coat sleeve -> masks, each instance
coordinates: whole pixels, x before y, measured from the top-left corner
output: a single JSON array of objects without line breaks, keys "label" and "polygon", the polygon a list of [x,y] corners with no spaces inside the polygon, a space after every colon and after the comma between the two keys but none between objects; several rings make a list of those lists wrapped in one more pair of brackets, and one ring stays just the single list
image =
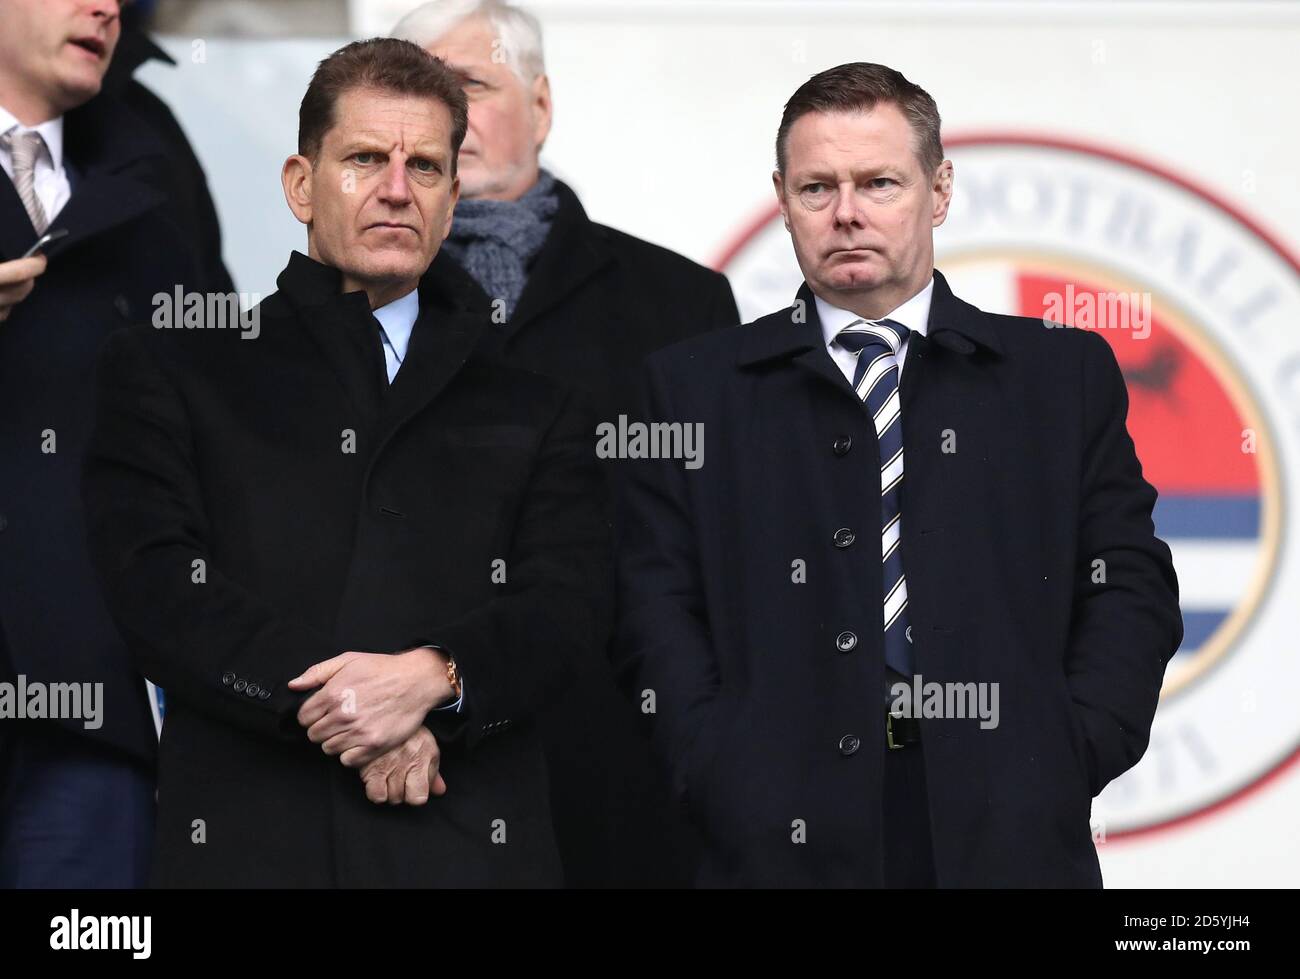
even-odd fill
[{"label": "coat sleeve", "polygon": [[1112,349],[1101,336],[1085,333],[1083,411],[1085,436],[1074,599],[1066,659],[1067,683],[1083,730],[1093,796],[1139,761],[1146,749],[1166,666],[1182,641],[1183,627],[1178,601],[1178,585],[1168,546],[1155,535],[1152,514],[1157,492],[1145,479],[1126,425],[1128,399],[1125,383]]},{"label": "coat sleeve", "polygon": [[430,625],[418,644],[438,647],[453,656],[464,678],[464,702],[462,712],[430,713],[427,724],[439,739],[462,739],[471,751],[484,738],[533,717],[559,697],[581,661],[603,657],[612,625],[613,579],[607,486],[596,457],[594,416],[576,394],[568,395],[544,437],[516,518],[506,564],[506,581],[499,596],[453,620]]},{"label": "coat sleeve", "polygon": [[128,644],[139,669],[178,702],[250,733],[308,743],[295,716],[304,695],[287,689],[286,683],[307,667],[341,652],[326,635],[285,617],[226,575],[212,560],[211,536],[193,452],[193,434],[176,385],[149,350],[149,335],[129,328],[111,335],[101,353],[96,372],[96,417],[84,462],[82,488],[91,556],[109,609]]},{"label": "coat sleeve", "polygon": [[[708,624],[697,532],[687,485],[688,473],[679,459],[638,459],[625,464],[618,497],[618,627],[613,662],[623,685],[633,691],[639,702],[653,696],[653,738],[668,769],[675,798],[690,809],[700,790],[697,774],[715,742],[720,677]],[[683,420],[670,403],[667,384],[657,358],[652,356],[643,369],[640,417],[648,422]]]}]

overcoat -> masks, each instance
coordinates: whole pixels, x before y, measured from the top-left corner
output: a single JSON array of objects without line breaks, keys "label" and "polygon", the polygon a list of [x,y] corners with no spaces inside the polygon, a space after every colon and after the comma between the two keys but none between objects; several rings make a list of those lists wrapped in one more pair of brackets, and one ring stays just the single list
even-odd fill
[{"label": "overcoat", "polygon": [[[249,330],[126,328],[108,341],[99,368],[96,423],[85,465],[84,492],[91,547],[108,603],[142,672],[167,690],[168,708],[160,745],[154,884],[190,886],[549,886],[561,883],[543,758],[532,719],[568,685],[574,664],[608,641],[611,581],[604,483],[592,449],[592,421],[573,392],[550,379],[472,355],[486,321],[455,306],[426,279],[407,355],[391,387],[386,383],[378,325],[362,292],[342,293],[340,272],[295,253]],[[366,800],[359,774],[309,741],[294,715],[305,696],[285,686],[306,667],[348,650],[388,653],[426,644],[442,647],[455,656],[466,685],[462,712],[431,711],[426,721],[442,746],[447,793],[421,807],[377,805]]]},{"label": "overcoat", "polygon": [[[906,461],[901,500],[902,541],[916,669],[925,683],[975,684],[998,699],[997,716],[921,716],[921,727],[937,883],[944,887],[1101,886],[1089,801],[1140,758],[1146,747],[1166,665],[1182,638],[1176,579],[1168,547],[1155,536],[1151,515],[1157,492],[1145,481],[1126,426],[1126,388],[1111,347],[1100,335],[982,311],[956,297],[937,270],[927,334],[910,336],[900,389]],[[805,284],[791,309],[679,344],[648,358],[645,415],[653,421],[702,424],[706,449],[699,469],[669,458],[633,464],[621,511],[619,651],[656,697],[656,739],[672,769],[674,790],[708,840],[699,882],[704,885],[881,886],[884,674],[878,454],[872,420],[825,348],[812,295]]]}]

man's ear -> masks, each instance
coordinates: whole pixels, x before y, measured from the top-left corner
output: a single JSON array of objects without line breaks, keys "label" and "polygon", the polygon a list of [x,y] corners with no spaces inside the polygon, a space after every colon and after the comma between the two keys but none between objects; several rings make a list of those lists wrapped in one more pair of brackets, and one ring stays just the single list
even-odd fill
[{"label": "man's ear", "polygon": [[534,143],[539,153],[549,133],[552,122],[552,103],[548,77],[544,74],[540,74],[533,82],[531,88],[531,100],[534,118]]},{"label": "man's ear", "polygon": [[303,225],[310,225],[312,218],[312,182],[313,174],[311,161],[303,155],[296,154],[286,159],[282,169],[282,186],[286,201],[294,215]]},{"label": "man's ear", "polygon": [[936,172],[933,185],[934,205],[932,215],[932,227],[938,227],[944,223],[951,201],[954,184],[954,171],[952,162],[945,159]]},{"label": "man's ear", "polygon": [[791,231],[791,227],[788,213],[786,196],[784,192],[784,183],[782,175],[779,170],[774,170],[772,174],[773,183],[784,225],[787,231]]}]

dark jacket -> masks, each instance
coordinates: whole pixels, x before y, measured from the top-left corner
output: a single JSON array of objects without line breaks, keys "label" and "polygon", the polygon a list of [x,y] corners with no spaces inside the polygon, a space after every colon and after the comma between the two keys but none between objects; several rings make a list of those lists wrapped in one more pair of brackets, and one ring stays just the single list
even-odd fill
[{"label": "dark jacket", "polygon": [[[591,447],[591,419],[556,382],[470,355],[486,323],[456,307],[426,282],[407,357],[391,388],[385,382],[377,326],[361,293],[340,294],[339,272],[296,253],[261,306],[257,340],[231,330],[127,330],[109,340],[100,366],[97,422],[85,468],[85,491],[91,547],[112,610],[142,671],[168,691],[168,713],[160,747],[155,883],[194,886],[507,886],[559,884],[560,872],[550,820],[545,767],[531,718],[566,685],[571,665],[608,639],[610,570],[603,488]],[[454,654],[467,684],[463,713],[433,712],[427,721],[442,745],[447,793],[422,808],[367,802],[359,775],[309,742],[294,716],[303,698],[285,687],[304,667],[347,650],[394,652],[427,642]],[[195,817],[206,821],[206,844],[191,842]],[[497,560],[505,561],[506,582],[492,581]],[[207,581],[194,584],[194,561],[202,561]]]},{"label": "dark jacket", "polygon": [[[682,339],[740,321],[727,279],[673,252],[590,220],[572,189],[557,180],[559,203],[552,229],[530,269],[526,285],[510,321],[490,327],[482,342],[510,363],[554,377],[590,393],[600,421],[616,422],[619,414],[636,413],[635,384],[641,362],[647,354]],[[585,661],[576,680],[543,716],[542,733],[552,776],[555,823],[569,886],[686,886],[693,876],[696,841],[667,794],[666,780],[652,758],[643,716],[617,687],[606,655]],[[434,269],[463,278],[472,305],[488,310],[488,299],[445,251],[435,260]],[[612,483],[618,464],[606,460],[604,468]]]},{"label": "dark jacket", "polygon": [[129,27],[125,24],[103,85],[104,96],[117,98],[148,126],[161,142],[165,163],[157,176],[168,201],[168,212],[175,224],[183,230],[205,282],[202,288],[226,292],[233,291],[234,285],[222,259],[222,242],[218,218],[203,169],[186,135],[168,105],[151,90],[133,77],[136,70],[149,61],[158,61],[174,67],[176,62],[141,29]]},{"label": "dark jacket", "polygon": [[[1128,396],[1114,356],[1104,338],[1074,329],[1045,329],[1039,320],[987,314],[957,298],[936,271],[928,336],[912,335],[901,383],[906,469],[901,501],[903,554],[917,669],[925,681],[999,684],[999,725],[983,730],[977,717],[921,719],[937,878],[940,886],[1100,886],[1101,878],[1089,822],[1090,799],[1143,756],[1166,664],[1183,635],[1174,569],[1150,519],[1156,491],[1144,481],[1125,423]],[[798,294],[808,322],[796,321],[793,308],[662,351],[646,365],[647,415],[656,420],[703,423],[707,446],[702,469],[651,459],[632,466],[620,568],[620,650],[657,698],[656,737],[674,772],[674,790],[708,837],[703,885],[881,886],[884,673],[878,527],[879,463],[872,421],[824,346],[811,291]],[[803,820],[807,842],[796,843],[795,820]],[[848,547],[840,527],[857,532]]]},{"label": "dark jacket", "polygon": [[[166,147],[126,105],[110,97],[99,97],[64,116],[65,158],[71,185],[71,198],[50,224],[71,234],[48,248],[49,265],[30,293],[0,326],[0,625],[8,648],[0,658],[0,671],[47,683],[103,683],[102,727],[91,731],[78,718],[61,722],[66,729],[152,764],[157,740],[142,677],[133,669],[99,595],[88,558],[78,485],[80,462],[92,419],[91,381],[96,354],[109,333],[124,324],[149,320],[155,293],[204,289],[211,278],[190,246],[189,231],[176,223],[164,186]],[[19,257],[38,237],[11,182],[0,175],[0,261]],[[56,452],[42,452],[43,431],[54,432]]]}]

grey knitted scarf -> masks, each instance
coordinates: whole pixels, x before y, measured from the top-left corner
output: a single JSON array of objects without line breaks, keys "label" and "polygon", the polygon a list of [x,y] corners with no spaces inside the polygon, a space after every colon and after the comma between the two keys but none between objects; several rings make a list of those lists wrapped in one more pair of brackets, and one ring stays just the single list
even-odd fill
[{"label": "grey knitted scarf", "polygon": [[516,201],[484,200],[462,200],[456,206],[451,232],[443,246],[468,272],[492,300],[504,300],[507,320],[513,314],[526,282],[528,265],[541,247],[549,232],[558,204],[553,175],[543,169],[536,184]]}]

